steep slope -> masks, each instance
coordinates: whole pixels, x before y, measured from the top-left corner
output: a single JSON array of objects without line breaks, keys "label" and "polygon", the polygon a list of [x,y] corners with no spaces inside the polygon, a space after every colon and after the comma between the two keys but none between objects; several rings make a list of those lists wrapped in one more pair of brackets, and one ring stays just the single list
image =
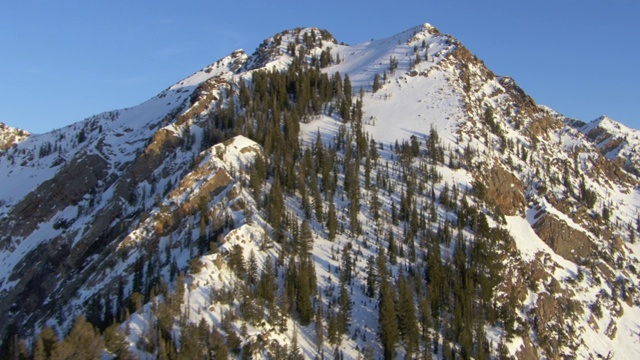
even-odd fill
[{"label": "steep slope", "polygon": [[203,69],[137,107],[103,114],[51,133],[29,137],[0,156],[2,175],[0,235],[0,309],[10,320],[0,325],[7,346],[17,350],[19,337],[32,338],[46,325],[62,337],[80,313],[104,331],[115,319],[124,338],[116,347],[105,330],[106,356],[123,355],[124,348],[141,358],[169,356],[317,357],[332,353],[349,359],[409,356],[494,358],[635,357],[640,353],[636,340],[640,316],[637,209],[640,204],[631,140],[636,132],[605,120],[583,125],[538,105],[510,78],[495,75],[456,39],[426,23],[388,38],[351,46],[339,44],[327,31],[314,28],[290,29],[266,39],[250,57],[239,51]]}]

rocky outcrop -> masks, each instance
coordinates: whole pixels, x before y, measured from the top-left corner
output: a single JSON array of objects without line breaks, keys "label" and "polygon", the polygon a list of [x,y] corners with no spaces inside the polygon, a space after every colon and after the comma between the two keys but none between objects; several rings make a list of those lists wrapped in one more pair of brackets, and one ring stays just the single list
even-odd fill
[{"label": "rocky outcrop", "polygon": [[[30,233],[40,223],[49,221],[52,215],[70,206],[74,206],[88,194],[94,192],[99,182],[107,178],[109,165],[103,158],[97,155],[90,154],[78,157],[63,167],[55,177],[44,182],[28,195],[14,207],[7,218],[0,221],[0,227],[11,230],[11,237],[23,237]],[[0,245],[1,250],[10,245],[3,241]]]},{"label": "rocky outcrop", "polygon": [[10,148],[30,136],[30,133],[24,130],[11,127],[5,124],[0,122],[0,153]]},{"label": "rocky outcrop", "polygon": [[592,254],[594,250],[594,246],[586,234],[569,226],[566,222],[560,220],[554,216],[545,212],[541,216],[533,227],[537,235],[557,254],[568,260],[578,263]]},{"label": "rocky outcrop", "polygon": [[131,172],[133,176],[132,179],[136,184],[147,179],[155,169],[159,167],[165,160],[167,156],[171,154],[185,142],[178,134],[166,129],[160,129],[153,137],[151,142],[144,151],[143,154],[134,161]]},{"label": "rocky outcrop", "polygon": [[486,187],[486,202],[498,209],[501,213],[508,216],[520,214],[525,210],[526,202],[524,195],[524,187],[521,181],[515,176],[500,165],[496,165],[484,174],[479,175]]},{"label": "rocky outcrop", "polygon": [[573,335],[570,322],[583,313],[583,309],[577,301],[573,300],[566,294],[562,294],[553,290],[554,286],[549,286],[552,292],[543,292],[539,294],[536,305],[532,310],[533,323],[532,330],[536,333],[539,345],[545,352],[547,357],[553,359],[560,359],[567,355],[559,352],[562,347],[576,348],[580,340]]},{"label": "rocky outcrop", "polygon": [[524,360],[536,360],[540,358],[540,356],[535,346],[528,337],[524,337],[522,347],[517,351],[515,355],[517,359]]}]

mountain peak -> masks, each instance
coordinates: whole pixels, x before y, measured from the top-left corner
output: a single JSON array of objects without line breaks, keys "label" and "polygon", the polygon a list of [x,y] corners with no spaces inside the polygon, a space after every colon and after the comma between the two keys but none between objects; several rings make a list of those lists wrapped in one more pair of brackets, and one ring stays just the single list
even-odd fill
[{"label": "mountain peak", "polygon": [[252,70],[263,67],[282,58],[286,63],[295,55],[302,51],[306,54],[310,53],[315,49],[320,51],[333,44],[337,44],[337,41],[329,31],[315,27],[304,27],[285,30],[268,38],[263,41],[251,56],[244,68],[246,70]]},{"label": "mountain peak", "polygon": [[427,22],[426,22],[422,24],[414,27],[411,29],[415,32],[426,32],[430,34],[434,34],[439,33],[439,31],[436,27],[431,24]]},{"label": "mountain peak", "polygon": [[22,141],[31,135],[30,133],[24,130],[9,126],[1,122],[0,123],[0,152],[4,152],[3,151]]},{"label": "mountain peak", "polygon": [[613,119],[607,116],[607,115],[603,115],[593,120],[592,123],[596,124],[596,123],[601,126],[610,126],[608,125],[614,126],[619,128],[621,124]]}]

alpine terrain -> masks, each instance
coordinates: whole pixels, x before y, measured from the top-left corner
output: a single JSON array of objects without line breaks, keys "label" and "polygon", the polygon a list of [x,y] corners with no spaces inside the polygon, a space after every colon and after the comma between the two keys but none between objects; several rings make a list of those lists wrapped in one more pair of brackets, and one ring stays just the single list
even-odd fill
[{"label": "alpine terrain", "polygon": [[393,36],[352,46],[340,43],[326,30],[299,27],[269,37],[250,55],[238,49],[135,107],[103,113],[46,134],[33,134],[0,125],[0,331],[2,358],[73,359],[304,359],[503,359],[640,358],[640,189],[640,133],[604,116],[587,124],[535,103],[510,77],[497,76],[455,38],[426,23]]}]

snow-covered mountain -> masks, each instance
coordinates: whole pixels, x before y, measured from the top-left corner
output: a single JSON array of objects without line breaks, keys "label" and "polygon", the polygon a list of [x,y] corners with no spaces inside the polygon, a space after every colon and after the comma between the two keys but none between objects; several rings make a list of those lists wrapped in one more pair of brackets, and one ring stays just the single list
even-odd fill
[{"label": "snow-covered mountain", "polygon": [[637,132],[604,117],[586,125],[537,104],[510,77],[497,76],[456,39],[426,23],[393,36],[356,45],[342,45],[326,30],[299,27],[267,38],[251,56],[239,50],[197,72],[136,107],[105,113],[45,134],[29,136],[0,154],[0,312],[7,315],[0,325],[5,353],[56,354],[80,346],[74,331],[80,332],[82,314],[99,330],[105,345],[102,356],[252,358],[341,356],[348,359],[407,357],[434,358],[636,358],[640,353],[637,334],[640,321],[638,218]]},{"label": "snow-covered mountain", "polygon": [[616,162],[630,172],[636,175],[640,175],[640,156],[638,151],[640,150],[640,131],[628,127],[606,116],[603,116],[588,123],[577,121],[569,121],[569,124],[577,128],[590,140],[595,144],[608,159]]}]

